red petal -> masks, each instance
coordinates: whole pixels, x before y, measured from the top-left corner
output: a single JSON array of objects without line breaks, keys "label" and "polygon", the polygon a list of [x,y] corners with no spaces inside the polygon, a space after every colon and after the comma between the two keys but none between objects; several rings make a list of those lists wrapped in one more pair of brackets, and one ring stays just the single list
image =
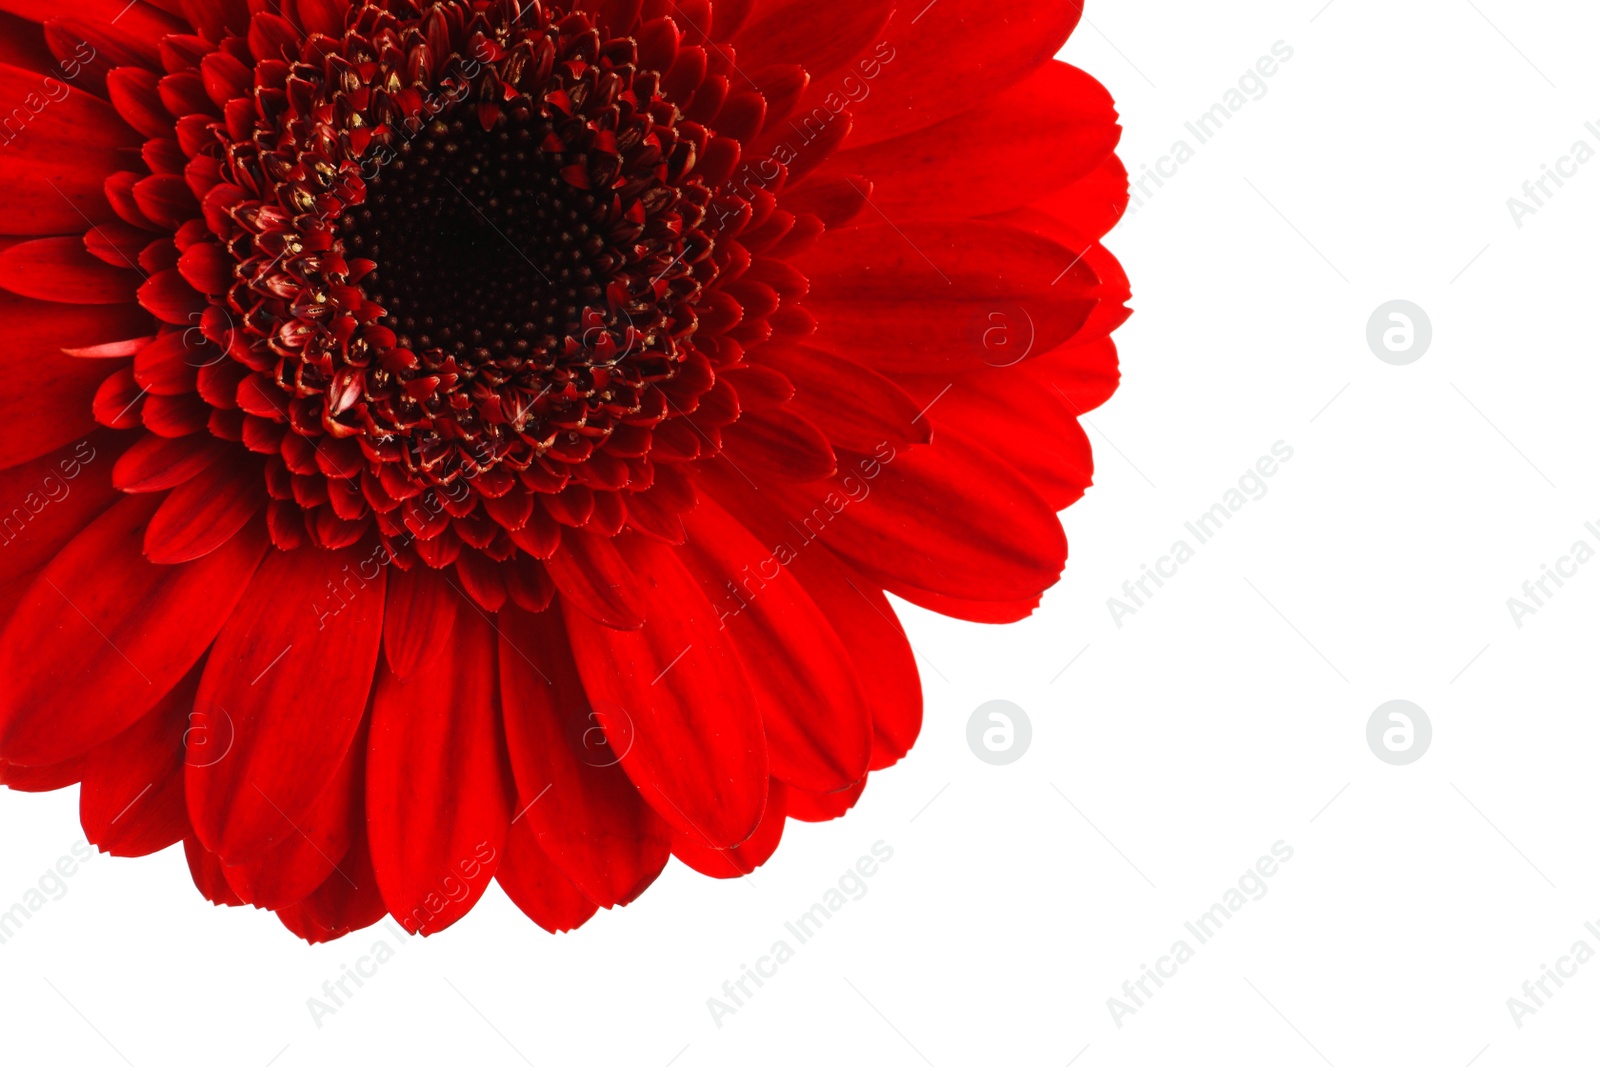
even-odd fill
[{"label": "red petal", "polygon": [[296,0],[301,25],[310,33],[318,32],[335,37],[341,36],[345,25],[345,19],[350,7],[346,0]]},{"label": "red petal", "polygon": [[1090,174],[1034,204],[1035,208],[1053,217],[1087,240],[1098,240],[1111,230],[1126,212],[1129,201],[1129,184],[1127,170],[1116,155],[1107,158]]},{"label": "red petal", "polygon": [[780,843],[785,823],[788,790],[781,781],[774,780],[771,784],[766,809],[757,830],[747,841],[735,848],[723,850],[709,848],[696,835],[674,834],[671,852],[688,866],[702,874],[718,878],[736,878],[749,874],[769,859]]},{"label": "red petal", "polygon": [[132,857],[151,854],[181,840],[189,828],[183,785],[184,738],[201,672],[197,667],[147,713],[121,733],[90,751],[87,757],[80,799],[80,818],[87,840],[111,855]]},{"label": "red petal", "polygon": [[209,657],[196,700],[196,710],[210,726],[203,734],[191,730],[186,785],[189,810],[197,834],[224,857],[246,862],[289,835],[337,772],[355,736],[366,705],[378,656],[384,597],[384,569],[370,580],[358,575],[364,559],[358,551],[308,548],[270,553],[217,638]]},{"label": "red petal", "polygon": [[22,792],[49,792],[75,784],[81,781],[86,759],[81,756],[57,764],[32,767],[0,762],[0,783],[12,790]]},{"label": "red petal", "polygon": [[475,552],[462,553],[454,566],[461,585],[461,589],[486,611],[493,613],[499,611],[509,597],[501,572],[501,564]]},{"label": "red petal", "polygon": [[208,434],[198,434],[172,439],[146,434],[116,460],[112,476],[114,485],[125,492],[138,493],[160,491],[185,483],[208,467],[227,451],[227,447]]},{"label": "red petal", "polygon": [[51,560],[70,539],[119,496],[111,486],[109,451],[115,447],[113,435],[102,432],[34,460],[0,471],[0,501],[9,502],[9,510],[0,511],[0,584],[31,573]]},{"label": "red petal", "polygon": [[118,220],[98,224],[88,231],[83,238],[86,249],[94,256],[112,267],[124,269],[138,269],[138,259],[150,242],[150,234]]},{"label": "red petal", "polygon": [[546,564],[549,575],[565,602],[605,626],[621,630],[636,630],[642,625],[644,618],[637,590],[638,582],[610,538],[593,535],[581,530],[569,530],[561,538],[560,546]]},{"label": "red petal", "polygon": [[751,689],[759,702],[774,777],[808,790],[825,792],[849,786],[866,775],[872,745],[871,715],[853,663],[826,616],[772,552],[714,502],[707,500],[685,517],[687,538],[680,556],[699,580],[746,666]]},{"label": "red petal", "polygon": [[142,405],[141,418],[147,429],[161,436],[172,438],[184,437],[218,425],[212,422],[213,410],[194,393],[179,395],[148,395]]},{"label": "red petal", "polygon": [[814,343],[887,373],[948,374],[989,365],[1010,365],[1029,353],[1042,354],[1067,340],[1084,325],[1095,305],[1097,280],[1078,254],[1049,239],[1009,226],[979,220],[864,227],[831,233],[796,263],[814,283],[805,307],[819,320]]},{"label": "red petal", "polygon": [[855,124],[850,143],[854,147],[918,129],[977,106],[1020,81],[1056,55],[1082,16],[1080,3],[1057,0],[1009,0],[1000,8],[990,0],[940,0],[932,5],[911,4],[899,7],[862,71],[863,78],[872,73],[870,94],[853,108]]},{"label": "red petal", "polygon": [[682,831],[696,834],[713,847],[734,847],[754,833],[764,809],[769,774],[766,746],[761,722],[735,649],[717,623],[715,612],[672,549],[639,537],[616,539],[631,570],[647,621],[640,631],[621,631],[599,624],[570,606],[564,613],[574,655],[586,692],[625,771],[659,815]]},{"label": "red petal", "polygon": [[1005,602],[1032,598],[1058,581],[1066,556],[1066,542],[1055,514],[1020,474],[974,440],[941,429],[931,445],[855,460],[860,476],[854,497],[841,488],[825,493],[789,494],[800,536],[816,538],[868,576],[959,599]]},{"label": "red petal", "polygon": [[228,618],[267,547],[264,531],[251,530],[199,562],[170,568],[149,563],[139,551],[139,535],[157,502],[142,496],[117,503],[75,538],[40,574],[0,636],[0,675],[9,681],[0,691],[0,757],[30,764],[54,762],[85,751],[120,733],[156,704],[196,662]]},{"label": "red petal", "polygon": [[883,215],[895,220],[978,217],[1025,205],[1086,176],[1111,155],[1121,135],[1112,99],[1094,78],[1062,62],[1046,63],[1024,82],[970,110],[913,133],[838,153],[828,162],[829,173],[870,175],[873,202]]},{"label": "red petal", "polygon": [[330,877],[337,877],[336,864],[348,850],[361,818],[364,757],[359,733],[338,771],[305,815],[297,819],[293,832],[252,862],[223,868],[225,876],[243,901],[268,910],[291,906],[313,892]]},{"label": "red petal", "polygon": [[782,549],[786,569],[797,577],[840,638],[851,657],[872,712],[874,728],[872,769],[890,766],[909,750],[920,730],[922,718],[921,683],[910,646],[890,604],[875,585],[849,571],[835,556],[809,539],[795,543],[796,529],[750,494],[735,487],[721,499],[766,542]]},{"label": "red petal", "polygon": [[507,745],[518,789],[517,819],[532,828],[542,848],[591,900],[607,907],[632,901],[658,876],[668,857],[668,833],[662,820],[645,804],[607,744],[599,715],[592,709],[575,666],[560,613],[549,611],[534,615],[510,607],[499,615],[499,666]]},{"label": "red petal", "polygon": [[476,611],[459,614],[450,644],[429,669],[403,683],[381,668],[374,699],[367,779],[367,808],[371,849],[380,888],[391,913],[409,932],[431,934],[448,927],[467,912],[486,889],[506,840],[514,791],[506,764],[496,697],[494,636],[489,624]]},{"label": "red petal", "polygon": [[143,179],[133,187],[133,196],[142,213],[153,222],[164,228],[175,230],[199,214],[199,204],[184,178],[177,175],[154,175]]},{"label": "red petal", "polygon": [[514,904],[538,925],[552,933],[568,931],[579,927],[597,912],[598,906],[584,895],[540,847],[531,829],[522,823],[512,825],[495,877]]},{"label": "red petal", "polygon": [[[30,69],[49,70],[59,62],[61,71],[74,85],[83,87],[102,101],[107,97],[106,78],[113,68],[130,65],[156,67],[161,61],[158,47],[152,40],[143,40],[110,24],[96,24],[76,19],[60,19],[47,22],[43,32],[53,55],[52,61],[42,65],[33,65]],[[115,109],[107,108],[113,115]]]},{"label": "red petal", "polygon": [[825,550],[805,553],[788,565],[835,628],[852,657],[873,714],[874,740],[871,769],[878,770],[891,765],[907,754],[920,733],[923,716],[922,685],[912,649],[889,599],[859,576],[852,576],[833,555]]},{"label": "red petal", "polygon": [[[1080,498],[1092,481],[1094,466],[1090,443],[1069,405],[1067,394],[1050,383],[1037,383],[1026,371],[1032,361],[1015,368],[990,368],[963,377],[961,384],[930,409],[929,416],[942,434],[948,428],[976,436],[1031,483],[1052,510],[1059,512]],[[930,400],[941,387],[928,384],[921,391]]]},{"label": "red petal", "polygon": [[1080,415],[1097,408],[1112,396],[1121,379],[1115,343],[1107,338],[1082,345],[1069,345],[1024,364],[1018,369],[1037,386],[1065,400],[1069,409]]},{"label": "red petal", "polygon": [[[126,165],[127,150],[138,145],[139,139],[121,123],[112,107],[86,92],[73,90],[58,78],[48,83],[44,75],[0,62],[0,97],[8,106],[7,144],[0,154],[0,185],[7,193],[0,201],[0,233],[35,235],[81,233],[90,225],[114,219],[103,190],[105,176]],[[15,122],[18,111],[28,118],[24,125]],[[53,4],[49,17],[58,17],[62,12]]]},{"label": "red petal", "polygon": [[0,287],[23,296],[56,303],[97,305],[126,303],[132,300],[139,281],[138,276],[129,270],[113,267],[88,252],[81,239],[72,237],[53,237],[22,242],[0,253]]},{"label": "red petal", "polygon": [[[370,926],[382,919],[386,911],[372,868],[363,819],[354,825],[351,845],[333,873],[312,893],[296,905],[278,910],[277,914],[285,926],[307,941],[315,943],[336,939],[349,932]],[[400,929],[392,928],[398,936]]]},{"label": "red petal", "polygon": [[418,563],[408,571],[391,568],[385,607],[384,634],[384,651],[390,670],[402,680],[429,666],[446,646],[454,627],[460,596],[451,588],[439,571]]},{"label": "red petal", "polygon": [[174,120],[161,101],[159,91],[159,76],[151,71],[136,67],[120,67],[108,74],[107,85],[111,102],[127,124],[146,137],[171,137],[174,133]]},{"label": "red petal", "polygon": [[258,459],[237,452],[222,461],[210,465],[169,493],[145,530],[144,549],[150,561],[161,564],[182,563],[205,556],[231,539],[266,505],[267,495]]},{"label": "red petal", "polygon": [[245,0],[181,0],[185,16],[208,40],[217,41],[229,34],[244,34],[250,27],[250,16],[252,5]]},{"label": "red petal", "polygon": [[198,323],[202,314],[209,306],[207,300],[190,285],[175,267],[157,273],[136,290],[139,303],[160,320],[173,325],[192,326]]},{"label": "red petal", "polygon": [[739,35],[737,57],[741,68],[755,72],[774,64],[802,64],[814,80],[841,68],[882,37],[893,6],[888,0],[810,0],[786,5],[765,5],[777,9],[760,16]]},{"label": "red petal", "polygon": [[117,429],[129,429],[139,425],[141,420],[141,407],[146,395],[135,383],[131,366],[120,369],[106,377],[94,394],[92,402],[92,410],[95,420],[105,426]]},{"label": "red petal", "polygon": [[[188,32],[188,27],[177,18],[160,10],[155,5],[137,0],[75,0],[69,10],[75,17],[96,23],[112,24],[143,41],[157,41],[166,35]],[[38,24],[59,17],[64,13],[60,0],[4,0],[0,7]]]},{"label": "red petal", "polygon": [[749,466],[751,475],[759,482],[762,476],[791,481],[808,482],[830,477],[836,470],[836,458],[828,440],[817,427],[792,410],[783,409],[745,413],[737,422],[722,431],[724,452],[730,463],[741,468]]},{"label": "red petal", "polygon": [[0,351],[0,369],[7,385],[0,393],[0,469],[31,460],[86,436],[94,427],[93,402],[103,382],[120,364],[63,356],[61,348],[104,341],[107,337],[128,336],[141,328],[142,314],[126,306],[67,306],[37,302],[0,293],[0,318],[6,329],[6,345]]},{"label": "red petal", "polygon": [[826,794],[814,794],[790,787],[786,793],[788,817],[807,822],[823,822],[841,817],[857,803],[865,788],[868,779],[864,779],[849,789]]},{"label": "red petal", "polygon": [[243,902],[227,882],[220,859],[215,854],[210,852],[192,834],[184,837],[184,850],[193,881],[204,897],[215,905],[224,906],[242,906]]},{"label": "red petal", "polygon": [[33,71],[49,70],[56,62],[55,56],[40,32],[40,26],[11,14],[0,12],[0,62]]},{"label": "red petal", "polygon": [[1006,624],[1020,621],[1032,615],[1042,603],[1042,594],[1011,601],[961,599],[929,592],[898,580],[879,575],[879,580],[883,581],[886,591],[921,607],[956,619],[987,624]]},{"label": "red petal", "polygon": [[884,444],[899,447],[928,442],[932,424],[920,418],[921,408],[902,388],[885,377],[849,359],[815,349],[774,344],[762,346],[754,357],[783,373],[795,385],[795,397],[790,403],[791,409],[811,421],[834,445],[867,453]]}]

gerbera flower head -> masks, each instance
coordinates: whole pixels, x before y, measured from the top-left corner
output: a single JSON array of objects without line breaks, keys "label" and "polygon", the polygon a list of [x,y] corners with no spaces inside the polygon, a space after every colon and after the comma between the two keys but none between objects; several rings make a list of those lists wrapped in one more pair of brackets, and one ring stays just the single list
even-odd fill
[{"label": "gerbera flower head", "polygon": [[787,821],[837,818],[915,741],[922,715],[917,669],[886,593],[958,618],[998,623],[1026,616],[1060,575],[1067,550],[1056,513],[1083,494],[1093,466],[1077,417],[1111,395],[1127,280],[1099,242],[1127,201],[1112,101],[1089,76],[1052,59],[1079,18],[1075,3],[948,0],[911,12],[884,0],[282,0],[0,0],[0,174],[0,304],[9,332],[0,426],[0,705],[0,780],[24,790],[79,783],[87,838],[113,855],[143,855],[182,841],[195,882],[210,901],[268,908],[301,937],[324,941],[392,914],[412,932],[434,933],[465,915],[493,879],[541,926],[567,930],[645,890],[672,857],[717,878],[745,874],[773,854]]}]

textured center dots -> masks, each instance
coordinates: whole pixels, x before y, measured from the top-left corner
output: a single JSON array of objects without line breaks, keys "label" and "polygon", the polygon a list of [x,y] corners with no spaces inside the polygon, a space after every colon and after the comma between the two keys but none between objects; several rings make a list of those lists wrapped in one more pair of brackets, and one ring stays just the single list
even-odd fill
[{"label": "textured center dots", "polygon": [[411,139],[394,144],[395,158],[367,183],[366,202],[344,214],[346,252],[379,265],[361,283],[371,298],[387,311],[382,322],[397,334],[399,347],[422,353],[435,350],[455,356],[464,367],[528,359],[547,366],[565,338],[579,334],[584,309],[605,307],[604,283],[594,261],[606,244],[598,232],[596,197],[563,179],[563,156],[539,150],[544,132],[525,126],[512,129],[503,117],[487,132],[470,111],[465,118],[437,119]]}]

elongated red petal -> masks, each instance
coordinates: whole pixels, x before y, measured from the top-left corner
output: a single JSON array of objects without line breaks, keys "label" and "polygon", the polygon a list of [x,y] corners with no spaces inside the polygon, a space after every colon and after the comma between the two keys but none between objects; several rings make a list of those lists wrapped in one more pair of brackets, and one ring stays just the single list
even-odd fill
[{"label": "elongated red petal", "polygon": [[716,847],[735,847],[754,833],[765,805],[769,768],[763,727],[736,651],[720,628],[713,608],[671,548],[640,538],[618,538],[619,548],[635,574],[647,621],[640,631],[619,631],[595,622],[579,610],[564,611],[574,656],[585,689],[624,770],[662,819]]},{"label": "elongated red petal", "polygon": [[[0,98],[8,102],[7,143],[0,155],[0,185],[7,193],[0,201],[0,233],[37,236],[82,233],[91,224],[111,221],[114,217],[103,190],[105,176],[125,167],[129,149],[137,146],[138,138],[123,124],[110,104],[43,72],[57,66],[52,63],[32,69],[10,65],[17,57],[0,57]],[[44,3],[38,6],[52,8],[46,17],[58,17],[62,12],[55,5]],[[17,122],[19,110],[26,121]],[[11,0],[8,10],[19,6]]]},{"label": "elongated red petal", "polygon": [[518,824],[512,826],[495,877],[514,904],[536,923],[551,933],[565,932],[578,928],[596,913],[598,906],[582,892],[542,849],[531,827]]},{"label": "elongated red petal", "polygon": [[569,531],[562,536],[561,545],[545,565],[564,601],[603,625],[620,630],[637,630],[643,623],[643,610],[636,591],[637,579],[609,539],[578,531]]},{"label": "elongated red petal", "polygon": [[874,735],[871,768],[877,770],[893,764],[907,753],[920,732],[923,711],[921,685],[912,649],[892,606],[874,584],[853,571],[820,544],[810,541],[795,543],[795,529],[780,514],[762,506],[756,498],[735,488],[718,498],[783,557],[785,569],[794,575],[829,621],[849,653],[872,713]]},{"label": "elongated red petal", "polygon": [[224,875],[242,900],[257,907],[275,909],[291,906],[316,890],[328,878],[336,875],[336,867],[349,848],[362,810],[363,771],[365,760],[359,733],[338,771],[303,816],[296,820],[293,832],[254,859],[238,865],[224,866]]},{"label": "elongated red petal", "polygon": [[205,730],[190,730],[186,789],[191,820],[199,839],[225,858],[246,863],[288,836],[337,772],[357,731],[367,700],[379,651],[385,574],[366,580],[358,575],[363,557],[359,552],[307,548],[270,552],[215,641],[194,705]]},{"label": "elongated red petal", "polygon": [[[314,891],[296,904],[280,909],[276,913],[285,926],[310,943],[321,943],[373,925],[384,917],[386,910],[372,866],[363,821],[358,820],[353,828],[353,836],[350,846],[332,874]],[[392,927],[396,935],[400,934],[399,928]]]},{"label": "elongated red petal", "polygon": [[87,840],[105,852],[120,856],[140,856],[156,852],[182,839],[189,829],[183,786],[184,739],[200,675],[198,666],[150,711],[118,735],[91,750],[87,756],[80,799],[80,818]]},{"label": "elongated red petal", "polygon": [[391,570],[385,607],[384,646],[386,660],[392,673],[403,680],[430,666],[440,652],[444,650],[452,632],[458,610],[459,596],[440,573],[425,565],[415,565],[409,571]]},{"label": "elongated red petal", "polygon": [[258,460],[236,453],[206,467],[168,494],[146,528],[144,542],[146,555],[155,563],[180,563],[206,556],[233,537],[266,506]]},{"label": "elongated red petal", "polygon": [[89,253],[80,239],[72,237],[48,237],[18,244],[0,253],[0,287],[21,296],[54,303],[99,305],[131,303],[140,278],[132,271],[111,266]]},{"label": "elongated red petal", "polygon": [[681,557],[700,581],[702,590],[719,610],[722,623],[739,652],[764,724],[773,776],[811,791],[826,792],[852,785],[866,775],[871,751],[871,716],[857,672],[829,620],[769,548],[709,499],[686,517],[687,539]]},{"label": "elongated red petal", "polygon": [[786,818],[788,790],[781,781],[773,781],[769,791],[766,809],[755,833],[744,843],[734,848],[722,850],[709,848],[697,835],[680,833],[673,835],[672,854],[698,872],[716,878],[735,878],[751,873],[770,858],[780,843]]},{"label": "elongated red petal", "polygon": [[0,513],[0,584],[29,575],[48,562],[95,517],[121,497],[111,485],[113,434],[101,431],[31,461],[0,470],[0,501],[10,502],[8,508]]},{"label": "elongated red petal", "polygon": [[182,566],[158,566],[145,560],[140,550],[140,531],[151,515],[155,500],[132,497],[112,507],[75,538],[41,573],[22,600],[0,638],[0,676],[8,680],[0,692],[0,758],[28,764],[51,763],[87,751],[130,726],[165,695],[200,657],[232,613],[267,548],[265,531],[247,531],[204,559]]},{"label": "elongated red petal", "polygon": [[608,744],[602,722],[590,703],[574,664],[560,612],[546,611],[535,615],[510,607],[499,615],[499,671],[508,751],[516,780],[518,820],[530,826],[545,853],[597,904],[607,907],[632,901],[658,876],[668,858],[668,834],[665,823],[647,806],[618,763],[617,750]]},{"label": "elongated red petal", "polygon": [[800,262],[814,280],[807,306],[819,321],[813,343],[889,374],[951,374],[991,365],[1016,363],[1019,352],[1041,354],[1066,341],[1085,324],[1098,299],[1098,280],[1076,252],[1039,235],[994,222],[958,221],[860,227],[830,235]]},{"label": "elongated red petal", "polygon": [[366,796],[370,842],[378,882],[389,911],[411,933],[433,934],[456,922],[477,901],[493,876],[510,822],[513,789],[506,765],[497,698],[494,633],[477,611],[459,612],[451,642],[429,669],[405,682],[381,668],[373,701]]},{"label": "elongated red petal", "polygon": [[1022,80],[1057,54],[1083,14],[1077,0],[1009,0],[1002,10],[987,0],[941,0],[926,7],[916,4],[898,7],[873,54],[875,76],[869,96],[854,108],[855,124],[851,144],[863,145],[925,127],[942,118],[981,106],[985,100]]},{"label": "elongated red petal", "polygon": [[[828,164],[828,173],[871,175],[873,204],[893,220],[969,218],[992,215],[1029,203],[1085,177],[1113,153],[1120,133],[1111,97],[1092,77],[1066,63],[1045,63],[1028,79],[974,108],[916,132],[838,153]],[[928,181],[928,175],[937,172],[940,180]]]},{"label": "elongated red petal", "polygon": [[[885,0],[810,0],[804,3],[764,5],[768,9],[739,35],[738,58],[744,68],[754,72],[775,64],[799,63],[815,78],[820,78],[844,66],[881,37],[893,5]],[[827,26],[826,32],[819,32],[819,26]]]}]

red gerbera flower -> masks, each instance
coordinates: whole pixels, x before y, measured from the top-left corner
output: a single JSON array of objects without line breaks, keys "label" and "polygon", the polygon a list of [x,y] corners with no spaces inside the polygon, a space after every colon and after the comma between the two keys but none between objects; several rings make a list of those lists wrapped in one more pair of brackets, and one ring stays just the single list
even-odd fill
[{"label": "red gerbera flower", "polygon": [[144,855],[182,840],[196,884],[212,902],[267,907],[302,938],[327,940],[392,914],[412,931],[439,931],[468,911],[492,878],[541,926],[565,930],[644,891],[670,856],[714,877],[747,873],[775,850],[786,819],[834,819],[913,744],[922,716],[917,670],[884,591],[948,615],[991,623],[1025,617],[1060,575],[1067,550],[1056,516],[1090,483],[1090,450],[1074,416],[1106,400],[1118,379],[1110,332],[1125,317],[1126,279],[1098,242],[1126,203],[1113,102],[1089,76],[1052,59],[1079,18],[1072,0],[944,0],[897,9],[889,0],[0,0],[0,305],[7,339],[0,433],[0,779],[21,790],[79,783],[86,836],[111,854]]}]

